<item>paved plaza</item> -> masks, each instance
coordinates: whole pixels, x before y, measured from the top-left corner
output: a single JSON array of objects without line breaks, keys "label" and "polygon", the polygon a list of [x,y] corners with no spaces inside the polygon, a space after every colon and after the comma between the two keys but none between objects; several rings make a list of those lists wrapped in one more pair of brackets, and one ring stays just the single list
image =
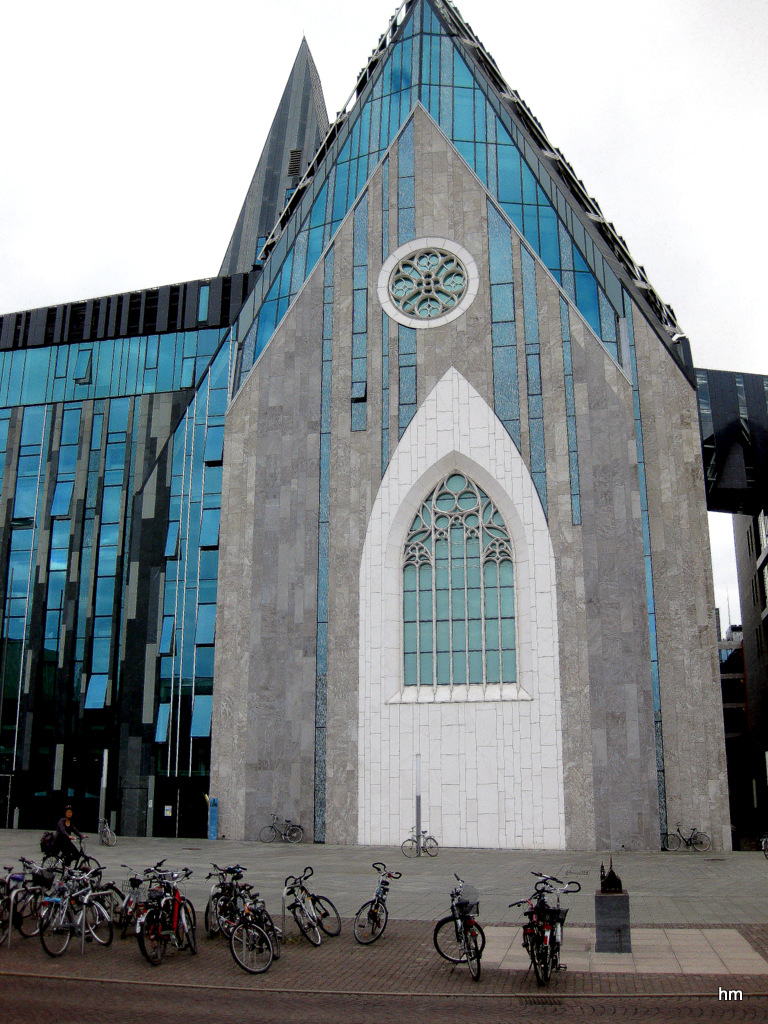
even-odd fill
[{"label": "paved plaza", "polygon": [[[466,969],[442,962],[432,946],[432,923],[447,912],[455,872],[481,890],[480,917],[487,934],[481,982],[472,993],[516,998],[538,992],[521,943],[520,912],[507,904],[531,893],[534,869],[581,882],[583,892],[563,899],[569,909],[562,954],[569,971],[554,976],[546,994],[567,997],[661,996],[716,999],[721,991],[739,991],[751,999],[768,999],[768,863],[761,853],[614,853],[614,865],[630,895],[632,952],[609,954],[595,952],[594,894],[599,885],[601,862],[608,866],[610,854],[441,849],[437,858],[406,859],[398,849],[130,838],[120,837],[117,846],[108,850],[91,839],[87,847],[105,866],[105,877],[121,882],[128,875],[123,863],[139,870],[165,858],[167,865],[194,871],[185,889],[197,908],[200,929],[199,956],[176,952],[155,972],[144,963],[133,940],[114,942],[110,950],[86,946],[83,955],[77,942],[59,961],[46,957],[38,942],[12,934],[11,945],[0,950],[0,977],[106,980],[123,985],[177,985],[207,989],[363,993],[433,996],[463,993],[472,984]],[[289,914],[283,955],[264,976],[251,977],[236,968],[223,941],[204,938],[201,920],[210,884],[205,877],[212,865],[243,864],[278,923],[282,913],[282,887],[286,876],[313,866],[312,889],[332,897],[345,921],[341,936],[315,949],[300,937]],[[372,895],[377,877],[370,864],[378,859],[403,875],[391,885],[388,931],[374,947],[361,947],[353,941],[349,924],[359,906]],[[10,864],[39,851],[40,832],[0,831],[0,864]]]}]

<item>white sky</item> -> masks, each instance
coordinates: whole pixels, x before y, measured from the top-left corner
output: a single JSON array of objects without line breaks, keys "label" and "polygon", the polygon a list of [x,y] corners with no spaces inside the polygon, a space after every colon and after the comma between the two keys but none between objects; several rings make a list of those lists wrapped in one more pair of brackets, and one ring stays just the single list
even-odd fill
[{"label": "white sky", "polygon": [[[4,4],[0,16],[3,57],[0,63],[0,313],[216,275],[301,39],[305,33],[321,76],[331,120],[351,92],[357,76],[397,7],[395,0],[331,0],[269,0],[134,0],[130,5],[78,0],[68,5],[41,0],[34,4]],[[766,203],[761,200],[767,154],[768,68],[768,5],[762,0],[646,0],[640,7],[609,0],[544,0],[538,4],[463,0],[458,7],[500,67],[615,226],[691,339],[696,366],[768,373],[768,350],[762,343],[763,241],[768,233]],[[717,603],[739,621],[730,516],[710,516]]]}]

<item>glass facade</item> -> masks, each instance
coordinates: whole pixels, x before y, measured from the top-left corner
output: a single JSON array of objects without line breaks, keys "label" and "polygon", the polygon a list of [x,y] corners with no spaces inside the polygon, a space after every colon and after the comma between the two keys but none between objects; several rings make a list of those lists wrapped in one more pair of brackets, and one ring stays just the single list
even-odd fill
[{"label": "glass facade", "polygon": [[[617,326],[622,304],[620,284],[534,152],[525,135],[468,57],[462,54],[462,46],[426,0],[415,4],[362,92],[347,121],[316,170],[311,186],[265,263],[263,275],[241,319],[243,346],[236,370],[235,389],[268,342],[296,294],[407,118],[414,104],[420,100],[562,287],[615,360],[621,360]],[[413,123],[406,125],[398,150],[398,245],[415,236],[415,174],[413,162]]]},{"label": "glass facade", "polygon": [[[132,741],[144,749],[134,768],[148,774],[208,772],[223,426],[229,377],[230,346],[225,328],[206,328],[0,351],[0,484],[0,591],[2,595],[2,653],[0,657],[0,774],[12,777],[12,788],[0,804],[0,825],[34,826],[59,818],[63,800],[77,801],[80,826],[89,830],[102,810],[123,828],[128,769],[125,754]],[[204,285],[198,294],[200,320],[208,317],[209,287]],[[164,487],[159,465],[171,465],[171,489]],[[153,558],[151,534],[157,535],[158,557]],[[145,787],[141,812],[146,817],[148,800]],[[184,742],[168,743],[186,731]]]}]

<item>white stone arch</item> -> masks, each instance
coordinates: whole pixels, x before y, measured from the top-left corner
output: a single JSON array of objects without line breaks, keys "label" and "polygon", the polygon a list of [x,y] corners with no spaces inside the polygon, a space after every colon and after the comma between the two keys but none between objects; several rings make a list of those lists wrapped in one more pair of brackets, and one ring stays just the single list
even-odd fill
[{"label": "white stone arch", "polygon": [[[565,844],[555,562],[547,521],[530,474],[520,454],[493,410],[455,368],[450,369],[425,400],[395,449],[376,498],[368,526],[360,567],[360,648],[358,750],[359,788],[359,842],[366,844],[399,844],[414,823],[415,755],[420,754],[423,822],[444,845],[513,848],[561,848]],[[507,525],[514,548],[518,678],[520,691],[477,699],[469,687],[467,699],[436,702],[402,687],[402,548],[410,523],[425,497],[452,468],[469,475],[497,505]]]}]

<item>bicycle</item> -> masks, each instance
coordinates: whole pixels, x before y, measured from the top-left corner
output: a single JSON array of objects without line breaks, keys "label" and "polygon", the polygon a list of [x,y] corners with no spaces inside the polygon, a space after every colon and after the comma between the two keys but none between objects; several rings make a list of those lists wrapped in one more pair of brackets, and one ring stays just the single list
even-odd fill
[{"label": "bicycle", "polygon": [[299,825],[293,823],[290,819],[286,820],[279,824],[280,820],[277,815],[272,814],[272,824],[263,827],[258,835],[261,842],[270,843],[276,839],[278,835],[283,839],[293,844],[301,842],[304,836],[303,828]]},{"label": "bicycle", "polygon": [[162,869],[163,860],[148,872],[158,884],[150,889],[148,906],[144,914],[137,920],[136,931],[139,948],[146,960],[153,966],[157,966],[162,962],[169,942],[179,950],[188,948],[193,956],[198,952],[195,931],[196,917],[193,905],[182,893],[176,882],[187,878],[193,873],[188,867],[179,872]]},{"label": "bicycle", "polygon": [[44,951],[51,957],[60,957],[66,950],[74,933],[105,946],[111,945],[113,935],[112,920],[101,903],[95,897],[94,886],[96,882],[95,872],[83,873],[67,870],[64,879],[56,883],[54,892],[43,897],[41,904],[38,934]]},{"label": "bicycle", "polygon": [[705,852],[709,850],[711,845],[711,840],[710,836],[694,827],[690,830],[690,834],[687,836],[680,831],[680,822],[677,822],[675,832],[665,833],[662,839],[662,848],[667,851],[674,852],[678,851],[683,843],[689,848],[691,847],[698,852]]},{"label": "bicycle", "polygon": [[253,974],[263,973],[269,969],[273,960],[280,957],[280,941],[282,934],[274,923],[258,893],[247,893],[238,920],[230,936],[230,951],[237,964],[246,971]]},{"label": "bicycle", "polygon": [[[119,929],[120,938],[124,940],[127,936],[129,930],[135,933],[137,920],[147,909],[148,880],[147,873],[152,869],[148,869],[141,875],[125,863],[120,865],[132,873],[122,884],[122,888],[112,882],[107,882],[96,896],[103,897],[109,896],[112,901],[112,917],[114,926]],[[115,909],[115,897],[118,903]]]},{"label": "bicycle", "polygon": [[419,855],[419,849],[432,857],[437,856],[439,845],[435,838],[426,834],[426,830],[422,830],[418,838],[416,835],[416,826],[411,829],[413,835],[405,840],[401,845],[401,851],[407,857],[415,857]]},{"label": "bicycle", "polygon": [[286,876],[283,896],[287,898],[293,897],[293,901],[288,906],[300,931],[313,946],[321,945],[321,932],[330,937],[339,936],[341,929],[341,920],[337,909],[330,899],[310,892],[305,883],[314,873],[312,867],[306,867],[301,876]]},{"label": "bicycle", "polygon": [[[42,863],[42,870],[62,877],[64,867],[85,873],[93,873],[98,885],[101,881],[103,866],[95,857],[87,855],[85,848],[87,837],[83,837],[78,840],[79,844],[76,848],[77,852],[74,857],[66,858],[59,854],[47,854]],[[72,839],[73,846],[76,841]]]},{"label": "bicycle", "polygon": [[117,845],[117,837],[113,830],[110,827],[106,819],[100,818],[97,832],[103,845],[110,847]]},{"label": "bicycle", "polygon": [[19,872],[9,865],[4,866],[7,873],[5,877],[0,879],[0,946],[7,938],[10,945],[9,923],[26,939],[38,934],[40,905],[45,892],[51,888],[54,878],[52,874],[43,873],[40,865],[21,856],[21,860],[23,871]]},{"label": "bicycle", "polygon": [[[560,956],[564,923],[568,910],[560,907],[560,894],[580,892],[581,884],[575,881],[564,883],[558,878],[537,872],[531,872],[539,879],[535,884],[535,890],[529,899],[520,900],[508,906],[513,907],[527,905],[529,909],[523,912],[528,919],[523,928],[523,946],[529,955],[535,976],[539,987],[548,984],[552,971],[565,971],[568,967],[560,962]],[[552,907],[547,902],[546,896],[554,894],[558,897],[556,906]]]},{"label": "bicycle", "polygon": [[242,902],[242,894],[249,887],[238,885],[246,868],[238,864],[222,868],[212,862],[214,870],[206,876],[206,880],[216,876],[218,880],[212,885],[204,916],[204,924],[208,938],[213,938],[221,931],[229,939],[238,920]]},{"label": "bicycle", "polygon": [[466,961],[472,978],[475,982],[479,981],[481,970],[481,959],[486,940],[484,931],[476,919],[479,913],[480,891],[454,874],[459,884],[451,892],[451,913],[437,922],[433,934],[433,942],[437,951],[442,957],[455,965]]},{"label": "bicycle", "polygon": [[761,840],[761,848],[767,860],[768,858],[768,836],[764,836]]},{"label": "bicycle", "polygon": [[381,862],[374,862],[372,867],[379,872],[379,878],[373,899],[368,901],[361,906],[355,917],[353,927],[353,934],[356,941],[361,944],[370,944],[377,940],[383,933],[387,925],[388,915],[386,904],[391,879],[397,880],[402,877],[400,872],[386,872],[386,865]]}]

